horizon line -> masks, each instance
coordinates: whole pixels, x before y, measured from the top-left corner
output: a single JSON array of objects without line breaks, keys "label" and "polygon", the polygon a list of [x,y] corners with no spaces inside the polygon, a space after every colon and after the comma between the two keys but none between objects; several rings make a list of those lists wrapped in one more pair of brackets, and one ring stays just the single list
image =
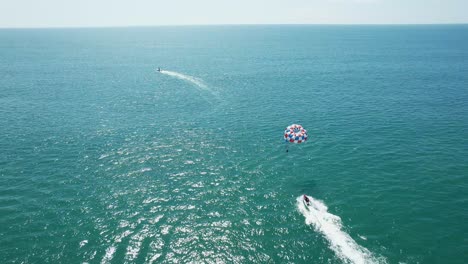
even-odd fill
[{"label": "horizon line", "polygon": [[296,26],[363,26],[412,26],[435,25],[468,25],[468,22],[449,22],[445,23],[256,23],[258,24],[250,23],[237,23],[215,24],[176,24],[142,25],[113,25],[91,26],[51,26],[13,27],[4,27],[0,26],[0,30],[7,29],[83,29],[116,28],[127,28],[150,27],[179,27],[202,26]]}]

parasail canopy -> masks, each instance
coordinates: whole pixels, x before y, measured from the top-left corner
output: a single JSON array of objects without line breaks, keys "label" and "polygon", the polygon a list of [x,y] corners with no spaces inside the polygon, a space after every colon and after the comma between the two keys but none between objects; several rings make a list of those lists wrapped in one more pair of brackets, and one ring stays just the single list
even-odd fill
[{"label": "parasail canopy", "polygon": [[304,129],[301,125],[297,124],[293,124],[289,126],[285,129],[284,136],[284,140],[291,143],[295,143],[297,144],[302,143],[306,141],[308,137],[307,130]]}]

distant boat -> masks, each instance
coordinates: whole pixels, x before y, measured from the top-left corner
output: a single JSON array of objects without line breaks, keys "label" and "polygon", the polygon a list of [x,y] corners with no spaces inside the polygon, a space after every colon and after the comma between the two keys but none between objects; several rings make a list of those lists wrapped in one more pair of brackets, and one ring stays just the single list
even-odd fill
[{"label": "distant boat", "polygon": [[157,70],[159,72],[161,72],[161,70],[159,66]]}]

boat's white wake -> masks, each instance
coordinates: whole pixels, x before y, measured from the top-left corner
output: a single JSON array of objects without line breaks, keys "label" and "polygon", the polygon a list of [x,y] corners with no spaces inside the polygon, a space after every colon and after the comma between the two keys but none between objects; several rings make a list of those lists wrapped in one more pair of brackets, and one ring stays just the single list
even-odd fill
[{"label": "boat's white wake", "polygon": [[351,238],[349,234],[342,230],[342,225],[341,218],[328,212],[327,206],[321,201],[317,200],[310,196],[308,196],[310,200],[310,204],[308,207],[304,204],[302,196],[297,198],[297,206],[300,213],[305,217],[305,221],[307,225],[312,225],[316,231],[321,233],[326,238],[330,244],[330,247],[343,262],[348,263],[355,263],[359,264],[363,263],[386,263],[385,259],[376,257],[367,249],[357,244],[356,241]]},{"label": "boat's white wake", "polygon": [[163,74],[167,75],[186,81],[195,85],[200,88],[205,89],[207,89],[208,88],[206,84],[200,79],[192,76],[186,75],[176,72],[164,70],[161,70],[160,73]]}]

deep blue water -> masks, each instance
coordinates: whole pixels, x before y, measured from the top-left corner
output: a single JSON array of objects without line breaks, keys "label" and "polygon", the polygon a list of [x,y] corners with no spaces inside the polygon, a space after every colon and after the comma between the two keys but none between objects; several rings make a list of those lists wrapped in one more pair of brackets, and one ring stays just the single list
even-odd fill
[{"label": "deep blue water", "polygon": [[[429,25],[425,26],[219,26],[79,29],[0,29],[0,263],[146,263],[204,262],[216,263],[467,263],[468,246],[468,25]],[[309,131],[309,141],[300,145],[285,144],[282,140],[284,128],[293,123],[300,123]],[[314,206],[307,211],[298,197],[304,193],[312,197]]]}]

